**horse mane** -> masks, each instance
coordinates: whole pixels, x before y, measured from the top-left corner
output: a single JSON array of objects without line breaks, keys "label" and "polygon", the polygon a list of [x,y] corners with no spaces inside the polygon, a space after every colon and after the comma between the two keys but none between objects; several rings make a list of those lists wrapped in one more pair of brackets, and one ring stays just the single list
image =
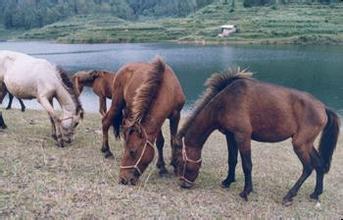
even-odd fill
[{"label": "horse mane", "polygon": [[160,57],[156,57],[151,64],[154,66],[148,73],[149,78],[136,89],[135,95],[133,99],[131,110],[128,119],[129,124],[132,125],[137,122],[143,122],[145,117],[149,110],[155,99],[163,79],[163,74],[165,71],[166,65]]},{"label": "horse mane", "polygon": [[68,76],[65,70],[60,67],[57,67],[57,70],[60,76],[62,83],[64,87],[68,92],[71,96],[73,101],[76,106],[76,114],[79,114],[80,112],[80,116],[83,120],[83,112],[84,112],[80,101],[76,94],[75,95],[74,85]]},{"label": "horse mane", "polygon": [[247,69],[240,69],[240,67],[236,67],[234,68],[230,68],[223,73],[214,73],[205,83],[206,89],[203,93],[193,105],[193,110],[190,116],[186,120],[182,127],[180,129],[177,135],[177,140],[181,140],[184,136],[189,128],[196,117],[201,111],[214,97],[228,86],[235,81],[239,79],[248,79],[252,78],[253,73],[248,71]]}]

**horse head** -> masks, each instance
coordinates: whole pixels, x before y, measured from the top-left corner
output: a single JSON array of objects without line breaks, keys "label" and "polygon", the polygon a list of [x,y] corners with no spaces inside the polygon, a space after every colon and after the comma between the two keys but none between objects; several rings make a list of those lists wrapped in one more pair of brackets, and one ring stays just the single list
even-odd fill
[{"label": "horse head", "polygon": [[[172,156],[172,160],[171,164],[173,165],[175,174],[179,176],[180,178],[180,186],[183,188],[191,188],[194,184],[194,182],[197,177],[198,176],[202,161],[201,158],[200,158],[196,160],[190,159],[189,155],[193,156],[198,155],[199,151],[192,151],[192,149],[199,149],[195,147],[188,147],[192,145],[190,144],[192,143],[187,143],[187,148],[185,144],[184,138],[181,134],[177,134],[174,145],[174,152]],[[187,151],[185,150],[188,149]]]},{"label": "horse head", "polygon": [[155,152],[153,143],[149,141],[147,134],[144,127],[138,122],[136,122],[127,126],[123,125],[123,133],[125,141],[125,148],[123,157],[121,162],[120,171],[120,183],[124,184],[128,184],[135,185],[137,184],[139,178],[150,163],[153,160]]},{"label": "horse head", "polygon": [[84,86],[92,86],[92,84],[94,81],[98,76],[98,71],[93,70],[91,71],[80,71],[73,75],[75,76],[72,77],[72,81],[74,85],[74,89],[77,96],[80,96],[81,92],[82,93]]}]

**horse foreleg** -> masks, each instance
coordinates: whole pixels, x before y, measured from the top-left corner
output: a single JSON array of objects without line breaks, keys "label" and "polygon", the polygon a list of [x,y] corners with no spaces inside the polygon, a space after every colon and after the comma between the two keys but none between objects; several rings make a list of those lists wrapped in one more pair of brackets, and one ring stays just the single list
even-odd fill
[{"label": "horse foreleg", "polygon": [[168,172],[166,168],[165,167],[165,163],[163,155],[163,148],[165,140],[164,139],[162,131],[160,130],[157,137],[156,141],[156,145],[158,150],[158,161],[156,165],[159,170],[160,170],[159,173],[161,175],[167,174]]},{"label": "horse foreleg", "polygon": [[7,127],[4,121],[2,114],[2,112],[0,112],[0,126],[2,129],[6,129]]},{"label": "horse foreleg", "polygon": [[235,182],[235,173],[237,162],[238,152],[238,148],[235,140],[232,134],[230,133],[228,134],[226,134],[226,138],[228,151],[228,175],[225,180],[222,181],[222,186],[226,188],[229,188],[232,182]]},{"label": "horse foreleg", "polygon": [[[50,116],[49,116],[51,124],[52,129],[50,130],[52,130],[51,134],[52,138],[56,140],[57,142],[56,127],[55,123],[52,117]],[[53,100],[49,100],[50,105],[53,107]]]},{"label": "horse foreleg", "polygon": [[39,103],[45,108],[49,115],[52,121],[52,124],[54,124],[56,129],[56,136],[59,148],[60,147],[64,147],[64,143],[62,138],[62,134],[60,130],[60,124],[58,116],[55,113],[52,105],[48,99],[44,97],[40,97],[42,98],[38,98]]},{"label": "horse foreleg", "polygon": [[104,117],[107,111],[106,101],[106,97],[105,96],[101,96],[100,98],[99,96],[99,110],[100,114]]},{"label": "horse foreleg", "polygon": [[294,150],[301,162],[302,162],[303,168],[302,174],[294,185],[289,191],[283,199],[283,203],[286,207],[287,206],[292,204],[293,197],[296,196],[300,188],[305,181],[310,175],[312,173],[313,167],[311,163],[311,160],[309,152],[306,145],[297,145],[293,144]]},{"label": "horse foreleg", "polygon": [[6,110],[12,109],[11,108],[12,103],[13,101],[13,97],[14,97],[11,93],[7,93],[9,94],[9,102],[7,108],[6,106]]},{"label": "horse foreleg", "polygon": [[26,108],[22,100],[23,99],[18,98],[18,100],[21,106],[21,111],[24,112],[25,112],[25,108]]},{"label": "horse foreleg", "polygon": [[178,112],[171,116],[169,120],[170,120],[169,126],[170,130],[170,137],[172,154],[171,159],[170,166],[171,164],[174,168],[174,173],[177,174],[177,156],[179,152],[176,150],[182,150],[177,148],[175,144],[175,140],[178,128],[178,126],[180,119],[180,111],[178,111]]},{"label": "horse foreleg", "polygon": [[102,120],[102,126],[103,142],[101,150],[104,154],[104,157],[107,158],[114,156],[110,150],[110,149],[108,141],[108,131],[112,123],[112,121],[114,118],[114,112],[110,109],[105,115]]}]

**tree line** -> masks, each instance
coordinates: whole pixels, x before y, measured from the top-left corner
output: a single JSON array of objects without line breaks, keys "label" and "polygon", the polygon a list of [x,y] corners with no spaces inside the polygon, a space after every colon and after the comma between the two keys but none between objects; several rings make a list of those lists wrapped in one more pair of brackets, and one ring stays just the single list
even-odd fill
[{"label": "tree line", "polygon": [[131,20],[137,19],[142,16],[151,17],[158,17],[171,16],[178,17],[185,16],[215,1],[213,0],[5,0],[0,0],[0,19],[6,28],[22,28],[29,29],[46,25],[75,15],[94,14],[111,14],[120,18]]}]

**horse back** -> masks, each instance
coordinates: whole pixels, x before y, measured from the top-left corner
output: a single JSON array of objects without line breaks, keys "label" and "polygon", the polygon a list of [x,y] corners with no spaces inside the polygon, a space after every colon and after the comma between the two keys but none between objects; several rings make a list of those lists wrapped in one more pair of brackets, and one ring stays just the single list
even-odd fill
[{"label": "horse back", "polygon": [[251,79],[239,79],[226,88],[217,103],[224,103],[225,123],[234,130],[241,130],[250,132],[254,140],[273,142],[281,141],[293,136],[302,129],[312,127],[322,127],[326,122],[325,106],[318,100],[309,94],[301,91],[280,86]]}]

